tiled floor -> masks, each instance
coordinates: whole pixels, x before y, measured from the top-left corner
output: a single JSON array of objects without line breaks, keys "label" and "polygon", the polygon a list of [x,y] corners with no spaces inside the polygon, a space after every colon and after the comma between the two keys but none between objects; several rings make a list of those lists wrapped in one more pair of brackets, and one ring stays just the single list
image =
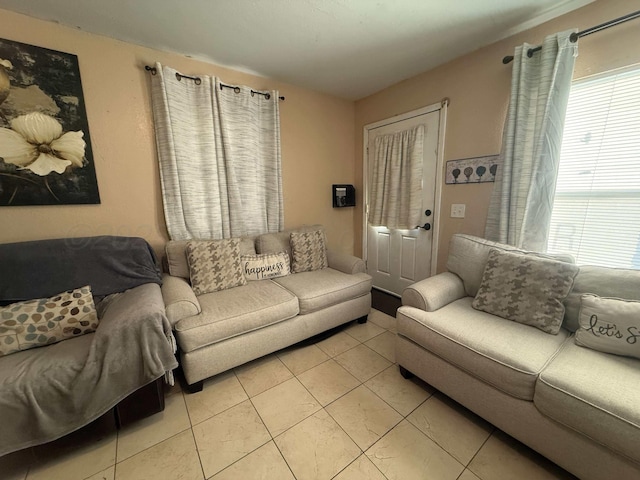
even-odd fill
[{"label": "tiled floor", "polygon": [[569,479],[573,477],[420,381],[402,379],[394,362],[395,319],[374,310],[365,325],[354,323],[324,340],[287,349],[208,380],[202,392],[190,395],[175,387],[168,392],[165,411],[119,431],[97,433],[84,430],[53,443],[0,458],[0,479],[92,480],[193,479],[235,480],[240,479],[289,480],[334,479],[339,480],[432,479],[436,480]]}]

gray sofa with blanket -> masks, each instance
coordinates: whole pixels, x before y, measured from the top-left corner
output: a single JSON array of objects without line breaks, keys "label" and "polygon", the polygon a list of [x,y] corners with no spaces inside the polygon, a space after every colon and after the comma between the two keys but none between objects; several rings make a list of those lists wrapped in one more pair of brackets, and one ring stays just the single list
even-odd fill
[{"label": "gray sofa with blanket", "polygon": [[[472,303],[481,285],[490,250],[513,251],[512,247],[465,235],[453,235],[446,272],[417,283],[405,290],[397,316],[397,361],[404,375],[414,374],[501,429],[582,479],[640,479],[640,360],[579,346],[575,340],[583,294],[589,294],[640,301],[640,271],[583,266],[575,278],[571,292],[564,301],[565,311],[564,322],[556,335],[472,308]],[[630,346],[634,343],[634,335],[624,332]]]},{"label": "gray sofa with blanket", "polygon": [[[160,288],[161,274],[153,251],[144,239],[130,237],[99,236],[0,244],[0,306],[0,340],[3,344],[0,353],[0,456],[31,446],[49,442],[80,428],[105,414],[114,416],[117,424],[122,425],[122,414],[129,419],[158,411],[164,407],[164,391],[158,385],[177,365],[174,339],[166,317]],[[75,308],[53,310],[54,302],[38,302],[37,313],[18,313],[28,311],[32,299],[54,299],[64,308],[73,302],[58,294],[70,290],[78,291],[84,285],[92,288],[81,305],[94,320],[97,313],[97,328],[91,333],[79,334],[78,323],[85,323]],[[29,314],[38,335],[44,333],[40,340],[45,345],[27,349],[30,339],[23,327]],[[150,390],[155,396],[151,412],[141,406],[138,392]],[[60,339],[61,325],[67,321],[73,330],[73,336],[57,343],[47,343]],[[122,411],[127,402],[131,410]]]},{"label": "gray sofa with blanket", "polygon": [[[365,263],[357,257],[327,250],[328,268],[291,274],[277,278],[251,281],[244,285],[196,296],[190,284],[190,272],[185,251],[188,241],[170,241],[166,247],[168,274],[164,275],[163,292],[167,315],[174,329],[180,352],[180,363],[191,391],[200,391],[204,379],[286,347],[352,320],[366,321],[371,305],[371,277],[365,273]],[[316,225],[281,232],[241,238],[240,251],[241,255],[269,254],[286,251],[291,258],[290,236],[292,232],[312,232],[322,228]]]}]

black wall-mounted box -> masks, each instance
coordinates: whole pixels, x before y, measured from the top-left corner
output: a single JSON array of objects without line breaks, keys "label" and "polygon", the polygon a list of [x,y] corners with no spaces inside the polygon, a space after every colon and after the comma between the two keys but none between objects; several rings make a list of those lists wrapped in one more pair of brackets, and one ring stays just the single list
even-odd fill
[{"label": "black wall-mounted box", "polygon": [[352,207],[356,205],[355,194],[355,189],[353,185],[345,184],[334,184],[332,187],[332,204],[334,208],[348,207]]}]

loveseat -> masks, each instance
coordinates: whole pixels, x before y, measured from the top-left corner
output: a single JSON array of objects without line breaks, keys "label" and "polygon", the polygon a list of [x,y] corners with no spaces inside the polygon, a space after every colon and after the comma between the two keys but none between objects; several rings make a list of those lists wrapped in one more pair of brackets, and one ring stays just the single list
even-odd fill
[{"label": "loveseat", "polygon": [[[640,271],[584,266],[577,269],[570,292],[563,301],[564,321],[555,334],[517,321],[512,321],[484,311],[487,299],[481,300],[495,263],[488,265],[501,255],[513,257],[514,248],[466,235],[454,235],[450,244],[447,271],[415,284],[404,291],[401,306],[397,312],[397,361],[404,376],[414,374],[507,433],[582,479],[640,479],[640,359],[608,353],[584,346],[593,339],[616,342],[628,352],[640,354],[640,335],[636,327],[619,328],[624,318],[600,312],[598,321],[589,303],[599,296],[626,299],[613,302],[638,313],[640,294]],[[494,295],[498,302],[507,299],[511,309],[522,299],[515,293],[519,279]],[[531,307],[525,307],[526,316],[536,313]],[[558,291],[562,288],[555,284],[552,290]]]},{"label": "loveseat", "polygon": [[[162,288],[168,318],[174,329],[180,352],[180,361],[190,392],[196,392],[202,389],[204,379],[281,349],[350,321],[357,320],[364,324],[371,307],[371,277],[365,273],[365,263],[359,258],[322,247],[327,262],[310,270],[287,274],[290,265],[294,272],[296,253],[291,244],[292,235],[316,235],[324,246],[324,234],[321,226],[315,224],[281,232],[238,238],[239,252],[224,255],[218,263],[232,263],[239,254],[243,260],[241,264],[245,276],[253,275],[254,279],[243,284],[206,293],[195,291],[192,284],[195,266],[188,256],[190,241],[170,241],[166,246],[167,273]],[[248,268],[247,259],[253,261],[274,255],[286,259],[278,264],[286,264],[283,276],[266,275],[264,279],[255,279],[256,268]],[[223,266],[215,264],[210,269],[218,271]]]},{"label": "loveseat", "polygon": [[[130,237],[98,236],[0,244],[0,306],[0,368],[0,456],[17,450],[51,441],[82,427],[105,414],[120,425],[136,417],[160,411],[164,406],[164,392],[159,383],[176,368],[175,345],[170,326],[166,318],[160,289],[161,273],[154,253],[144,239]],[[148,398],[149,408],[140,402],[140,392],[156,394]]]}]

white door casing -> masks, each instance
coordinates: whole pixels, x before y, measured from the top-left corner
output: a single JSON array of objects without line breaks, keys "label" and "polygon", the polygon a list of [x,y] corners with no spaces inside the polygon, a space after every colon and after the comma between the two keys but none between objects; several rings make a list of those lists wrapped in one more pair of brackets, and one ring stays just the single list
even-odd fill
[{"label": "white door casing", "polygon": [[[399,297],[406,287],[435,273],[437,255],[443,150],[447,100],[441,103],[433,105],[364,126],[364,141],[363,178],[365,203],[363,225],[363,255],[367,264],[367,271],[373,278],[373,286]],[[374,157],[374,143],[377,136],[401,131],[421,124],[425,125],[423,169],[423,202],[420,225],[430,224],[430,229],[417,228],[409,230],[391,229],[370,226],[367,220],[369,205],[369,176],[371,172],[369,161]],[[425,215],[425,210],[430,210],[432,215]]]}]

